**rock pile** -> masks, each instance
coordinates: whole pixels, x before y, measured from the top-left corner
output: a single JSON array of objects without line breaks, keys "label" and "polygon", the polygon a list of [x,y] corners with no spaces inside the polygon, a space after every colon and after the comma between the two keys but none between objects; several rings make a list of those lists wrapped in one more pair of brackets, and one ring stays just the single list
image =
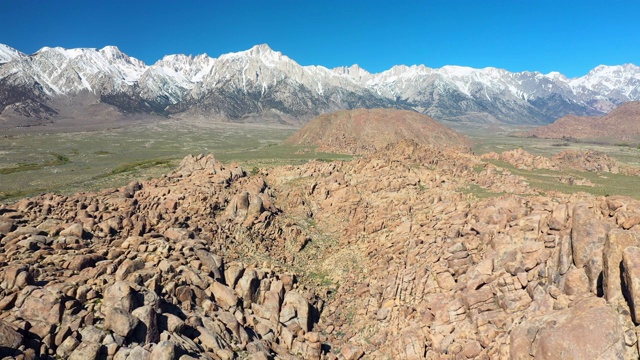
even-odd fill
[{"label": "rock pile", "polygon": [[254,359],[264,359],[276,354],[283,358],[320,358],[322,337],[311,329],[318,319],[317,302],[299,286],[293,274],[239,259],[240,252],[227,245],[249,235],[273,234],[270,223],[278,209],[274,207],[268,188],[261,178],[248,179],[240,167],[228,168],[209,157],[186,157],[176,172],[164,178],[99,193],[70,196],[45,195],[21,201],[0,209],[0,335],[2,356],[84,359],[112,358],[117,359],[231,359],[242,353]]},{"label": "rock pile", "polygon": [[[20,358],[123,359],[357,359],[361,358],[430,359],[638,358],[640,308],[640,201],[624,197],[595,197],[588,194],[541,196],[523,180],[469,153],[426,146],[406,140],[348,162],[310,162],[304,165],[275,167],[248,176],[240,166],[222,164],[210,156],[187,157],[175,172],[154,180],[132,183],[122,188],[66,196],[45,194],[0,207],[0,356]],[[467,193],[470,187],[503,194],[480,200]]]},{"label": "rock pile", "polygon": [[557,163],[560,168],[568,168],[582,171],[599,172],[606,172],[615,174],[620,172],[620,166],[618,162],[606,154],[592,150],[579,151],[573,150],[565,150],[553,156],[553,161]]},{"label": "rock pile", "polygon": [[[281,206],[289,212],[303,205],[307,214],[339,234],[339,246],[326,255],[323,268],[339,286],[327,301],[318,326],[319,331],[327,335],[331,348],[345,358],[351,358],[354,348],[369,358],[419,359],[424,358],[637,358],[638,352],[635,324],[630,313],[632,284],[620,274],[632,274],[637,235],[640,226],[634,214],[640,213],[639,201],[622,197],[596,198],[586,194],[554,197],[507,195],[482,201],[471,200],[458,191],[467,183],[483,184],[511,179],[512,175],[483,170],[478,174],[474,157],[404,144],[348,163],[338,164],[309,164],[268,176],[278,189],[278,178],[305,179],[288,191],[289,203]],[[622,253],[629,255],[629,265],[624,266],[623,259]],[[523,192],[531,194],[532,190],[523,186]]]},{"label": "rock pile", "polygon": [[551,159],[538,155],[533,155],[526,151],[520,148],[518,148],[513,150],[505,151],[500,154],[493,152],[482,155],[482,159],[491,159],[500,160],[509,163],[519,169],[529,170],[538,169],[547,169],[558,170],[558,164],[553,162]]},{"label": "rock pile", "polygon": [[493,152],[482,155],[482,159],[493,159],[507,162],[519,169],[530,170],[540,169],[559,170],[570,169],[580,171],[598,172],[615,173],[624,173],[630,175],[636,175],[640,174],[640,169],[628,166],[623,166],[617,161],[608,155],[598,151],[592,150],[565,150],[556,154],[550,158],[539,155],[533,155],[522,149],[518,148],[510,151],[505,151],[500,154]]}]

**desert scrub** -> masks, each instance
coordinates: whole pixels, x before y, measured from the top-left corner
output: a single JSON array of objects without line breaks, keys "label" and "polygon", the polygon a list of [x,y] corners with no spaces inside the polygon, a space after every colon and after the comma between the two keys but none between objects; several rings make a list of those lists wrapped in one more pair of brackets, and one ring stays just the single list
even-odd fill
[{"label": "desert scrub", "polygon": [[130,172],[137,170],[160,166],[169,167],[171,160],[167,159],[153,159],[151,160],[145,160],[127,164],[122,165],[117,167],[110,172],[107,176],[115,175],[123,173]]},{"label": "desert scrub", "polygon": [[496,193],[482,187],[476,184],[471,184],[458,190],[464,194],[467,194],[472,196],[479,200],[495,197],[501,196],[505,194],[504,192]]},{"label": "desert scrub", "polygon": [[316,272],[312,271],[313,272],[309,272],[307,276],[309,281],[318,284],[318,285],[327,287],[332,285],[334,284],[332,280],[329,275],[321,271]]},{"label": "desert scrub", "polygon": [[54,156],[54,159],[45,162],[41,164],[35,163],[21,163],[15,166],[6,168],[0,169],[0,174],[4,175],[19,172],[29,171],[36,170],[49,166],[56,166],[63,165],[70,162],[69,158],[61,154],[55,153],[49,153],[48,155]]},{"label": "desert scrub", "polygon": [[[526,170],[517,168],[511,164],[500,160],[487,160],[491,163],[510,172],[515,175],[524,177],[531,187],[547,192],[559,192],[568,194],[580,192],[590,193],[597,196],[614,195],[624,195],[640,199],[640,177],[621,174],[568,170],[560,171],[545,169]],[[576,179],[586,179],[595,186],[571,185],[561,181],[563,177],[572,177]]]}]

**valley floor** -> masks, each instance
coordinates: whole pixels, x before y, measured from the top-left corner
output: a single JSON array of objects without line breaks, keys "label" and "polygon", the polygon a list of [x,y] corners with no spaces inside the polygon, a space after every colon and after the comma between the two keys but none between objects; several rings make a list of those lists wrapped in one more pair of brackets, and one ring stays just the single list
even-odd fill
[{"label": "valley floor", "polygon": [[[111,123],[108,127],[91,125],[81,130],[62,125],[4,130],[0,140],[0,201],[14,201],[25,196],[45,192],[70,193],[124,185],[135,179],[147,179],[165,174],[176,166],[183,157],[189,154],[213,154],[225,163],[238,162],[250,169],[286,164],[299,164],[312,159],[332,160],[352,158],[346,155],[319,153],[311,149],[282,145],[283,140],[295,132],[297,128],[245,124],[213,123],[197,120],[153,119],[133,119],[127,123]],[[595,150],[608,155],[625,165],[640,167],[640,150],[633,147],[564,142],[555,140],[510,137],[508,128],[492,131],[466,128],[466,132],[473,142],[473,151],[478,155],[494,152],[500,153],[521,148],[534,155],[550,157],[563,150]],[[605,175],[585,172],[542,174],[538,171],[515,169],[507,163],[502,165],[547,189],[569,192],[584,191],[600,195],[619,194],[640,197],[635,178],[620,176],[612,180]],[[597,183],[598,187],[566,186],[558,179],[564,176],[586,178]]]}]

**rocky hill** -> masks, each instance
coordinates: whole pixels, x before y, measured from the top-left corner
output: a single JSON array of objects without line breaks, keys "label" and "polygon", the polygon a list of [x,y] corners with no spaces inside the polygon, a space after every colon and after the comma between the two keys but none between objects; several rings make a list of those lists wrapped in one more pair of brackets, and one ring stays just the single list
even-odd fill
[{"label": "rocky hill", "polygon": [[360,154],[382,149],[387,146],[402,140],[412,140],[419,144],[459,148],[461,149],[469,145],[469,141],[466,137],[443,125],[430,117],[413,111],[390,109],[357,109],[340,111],[334,113],[321,115],[315,118],[286,140],[286,143],[298,145],[316,146],[321,151],[355,154]]},{"label": "rocky hill", "polygon": [[[466,152],[402,141],[348,162],[310,162],[304,165],[275,167],[249,175],[239,166],[222,164],[210,156],[186,157],[176,171],[161,178],[131,184],[121,188],[67,196],[45,194],[0,206],[0,357],[92,359],[296,359],[422,359],[534,359],[571,358],[638,359],[640,252],[640,202],[631,198],[554,194],[544,196],[521,179]],[[502,194],[479,200],[463,191],[471,187]]]},{"label": "rocky hill", "polygon": [[249,50],[226,54],[213,58],[205,54],[195,56],[178,54],[166,56],[150,66],[122,52],[116,47],[70,49],[45,47],[30,56],[0,43],[0,127],[35,125],[70,119],[80,120],[97,117],[102,121],[111,121],[118,116],[128,117],[134,114],[206,119],[210,121],[265,122],[301,125],[317,115],[344,109],[384,107],[410,109],[426,114],[440,121],[451,121],[473,125],[502,124],[546,124],[566,114],[600,115],[627,101],[640,100],[640,67],[630,64],[615,66],[599,66],[582,77],[570,79],[559,73],[520,72],[516,73],[494,68],[476,69],[458,66],[445,66],[437,70],[421,65],[405,66],[400,64],[380,73],[372,74],[356,65],[331,69],[320,66],[301,66],[292,59],[264,44],[255,46]]},{"label": "rocky hill", "polygon": [[531,136],[543,138],[561,138],[600,141],[625,142],[630,142],[635,143],[640,142],[640,101],[626,102],[604,116],[584,117],[569,115],[559,119],[552,124],[534,129],[523,134],[525,136]]},{"label": "rocky hill", "polygon": [[568,169],[582,171],[598,172],[623,173],[631,175],[636,175],[640,173],[636,167],[622,165],[616,160],[606,154],[593,150],[578,151],[576,150],[565,150],[558,153],[551,158],[539,155],[535,156],[520,148],[513,150],[503,152],[499,154],[493,152],[482,155],[483,159],[498,159],[509,163],[520,169],[531,170],[539,169],[562,170]]}]

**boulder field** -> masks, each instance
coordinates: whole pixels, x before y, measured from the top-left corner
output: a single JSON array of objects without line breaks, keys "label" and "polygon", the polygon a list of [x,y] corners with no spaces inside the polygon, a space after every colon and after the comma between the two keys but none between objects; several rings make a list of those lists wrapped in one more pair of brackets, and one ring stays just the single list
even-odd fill
[{"label": "boulder field", "polygon": [[[623,196],[599,197],[586,194],[542,194],[522,179],[469,153],[403,141],[345,162],[320,162],[265,168],[249,175],[240,166],[223,164],[210,155],[185,158],[175,171],[160,178],[97,192],[68,195],[44,194],[0,206],[0,358],[139,359],[541,359],[635,359],[639,358],[640,290],[640,201]],[[468,193],[471,188],[494,194],[482,200]]]}]

